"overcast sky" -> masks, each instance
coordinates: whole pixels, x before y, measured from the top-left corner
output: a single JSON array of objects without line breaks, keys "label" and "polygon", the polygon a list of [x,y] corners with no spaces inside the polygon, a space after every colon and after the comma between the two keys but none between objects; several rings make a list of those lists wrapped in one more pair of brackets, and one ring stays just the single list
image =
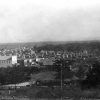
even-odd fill
[{"label": "overcast sky", "polygon": [[17,42],[23,42],[50,41],[69,41],[88,40],[99,40],[100,38],[100,0],[0,0],[0,43]]}]

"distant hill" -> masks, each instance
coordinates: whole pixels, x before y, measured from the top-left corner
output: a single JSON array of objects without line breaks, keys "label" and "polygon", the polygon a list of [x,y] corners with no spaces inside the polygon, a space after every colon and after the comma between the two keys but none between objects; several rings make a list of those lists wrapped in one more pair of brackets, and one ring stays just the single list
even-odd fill
[{"label": "distant hill", "polygon": [[56,50],[62,49],[66,49],[70,48],[71,49],[72,47],[73,51],[76,47],[76,49],[81,48],[91,48],[91,46],[94,50],[94,48],[97,49],[95,48],[100,48],[100,41],[66,41],[68,42],[64,41],[47,41],[43,42],[44,41],[40,42],[34,42],[20,43],[1,43],[0,45],[0,49],[4,48],[9,49],[17,48],[26,46],[29,47],[34,47],[34,46],[38,49],[51,50],[55,49],[54,50],[58,49]]},{"label": "distant hill", "polygon": [[42,44],[44,45],[38,46],[37,45],[37,50],[57,50],[55,51],[62,50],[73,51],[77,51],[86,50],[91,51],[91,52],[95,50],[95,51],[99,51],[98,50],[100,51],[100,43],[99,41],[82,41],[80,42],[77,41],[73,42],[61,42],[55,43],[57,42],[53,42],[49,43],[51,42],[47,43]]}]

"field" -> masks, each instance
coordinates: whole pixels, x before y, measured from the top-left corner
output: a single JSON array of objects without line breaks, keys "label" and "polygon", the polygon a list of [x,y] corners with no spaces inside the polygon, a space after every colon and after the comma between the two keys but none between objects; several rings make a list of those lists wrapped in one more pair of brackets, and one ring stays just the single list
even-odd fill
[{"label": "field", "polygon": [[4,90],[4,94],[2,90],[2,96],[0,96],[0,100],[62,100],[60,99],[65,100],[99,100],[100,96],[100,91],[99,89],[93,90],[95,89],[89,90],[85,90],[83,91],[81,90],[77,87],[78,88],[74,87],[63,87],[62,91],[61,88],[62,87],[57,87],[51,88],[44,86],[45,87],[41,86],[43,87],[31,86],[33,87],[28,87],[15,90],[11,91],[10,95],[8,90]]}]

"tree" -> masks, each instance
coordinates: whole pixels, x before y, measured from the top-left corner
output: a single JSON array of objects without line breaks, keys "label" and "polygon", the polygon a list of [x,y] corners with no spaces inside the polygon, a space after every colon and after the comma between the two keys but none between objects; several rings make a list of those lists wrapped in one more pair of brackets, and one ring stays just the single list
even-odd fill
[{"label": "tree", "polygon": [[81,82],[81,85],[83,89],[86,88],[96,88],[100,83],[100,62],[96,61],[95,60],[92,66],[89,70],[89,73],[87,74],[87,78]]}]

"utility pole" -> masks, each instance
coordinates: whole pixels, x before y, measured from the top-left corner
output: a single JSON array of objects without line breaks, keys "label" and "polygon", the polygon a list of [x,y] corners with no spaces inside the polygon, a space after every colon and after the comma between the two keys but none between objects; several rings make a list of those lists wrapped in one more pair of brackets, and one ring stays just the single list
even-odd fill
[{"label": "utility pole", "polygon": [[63,75],[62,77],[63,69],[63,65],[64,67],[63,62],[61,59],[61,100],[63,99],[62,96],[63,91],[62,93],[63,90]]},{"label": "utility pole", "polygon": [[65,63],[66,64],[64,59],[61,59],[60,64],[61,62],[61,100],[63,100],[63,71],[65,67]]},{"label": "utility pole", "polygon": [[61,66],[61,100],[62,100],[62,93],[63,87],[62,84],[63,86],[62,77],[62,63]]},{"label": "utility pole", "polygon": [[60,73],[59,72],[60,78],[60,86],[61,98],[60,96],[61,100],[63,100],[63,69],[65,65],[64,59],[60,58],[61,59],[58,59],[57,63],[58,67],[60,67],[59,71]]}]

